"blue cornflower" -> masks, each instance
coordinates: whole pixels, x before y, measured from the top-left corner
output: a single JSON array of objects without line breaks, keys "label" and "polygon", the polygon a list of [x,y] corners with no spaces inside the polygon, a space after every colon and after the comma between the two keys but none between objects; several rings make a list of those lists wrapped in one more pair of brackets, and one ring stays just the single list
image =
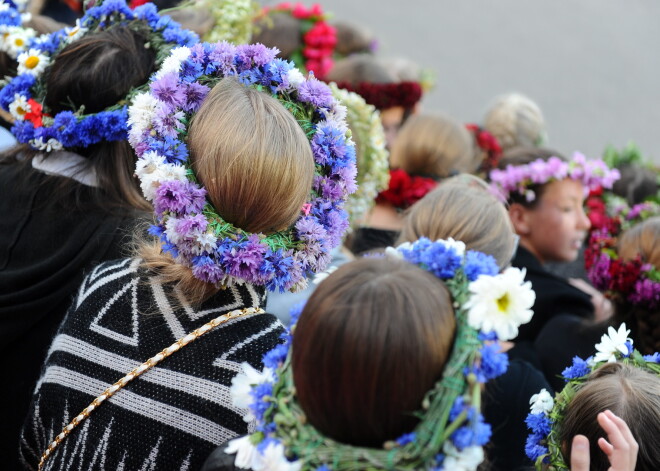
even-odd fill
[{"label": "blue cornflower", "polygon": [[625,354],[622,356],[626,358],[628,357],[632,354],[634,349],[633,346],[632,342],[626,340],[625,345],[628,351],[627,354]]},{"label": "blue cornflower", "polygon": [[525,420],[527,427],[534,433],[538,435],[546,436],[550,433],[552,425],[552,421],[549,417],[542,413],[532,414],[530,413]]},{"label": "blue cornflower", "polygon": [[273,369],[277,369],[285,360],[288,354],[289,346],[288,344],[279,344],[263,356],[263,362],[264,366]]},{"label": "blue cornflower", "polygon": [[403,435],[396,439],[396,443],[400,446],[404,446],[415,441],[416,437],[416,433],[412,432]]},{"label": "blue cornflower", "polygon": [[252,388],[250,393],[255,401],[251,404],[250,408],[258,422],[264,422],[264,415],[270,406],[270,397],[272,397],[273,391],[273,384],[269,382],[261,383]]},{"label": "blue cornflower", "polygon": [[11,129],[11,133],[14,135],[18,142],[25,143],[29,142],[30,140],[34,138],[34,132],[35,130],[32,122],[28,121],[15,121]]},{"label": "blue cornflower", "polygon": [[301,300],[292,306],[289,313],[290,315],[290,320],[289,329],[296,325],[301,314],[306,304],[307,300]]},{"label": "blue cornflower", "polygon": [[494,257],[477,251],[469,250],[466,253],[464,267],[464,271],[469,281],[474,281],[481,275],[496,276],[499,272],[499,268]]},{"label": "blue cornflower", "polygon": [[328,466],[324,464],[323,466],[317,467],[315,471],[331,471],[329,467]]},{"label": "blue cornflower", "polygon": [[157,7],[152,3],[147,3],[137,7],[133,11],[135,17],[151,24],[153,22],[154,24],[158,22],[160,18]]},{"label": "blue cornflower", "polygon": [[526,456],[532,460],[532,461],[536,461],[539,457],[548,453],[548,448],[542,445],[541,444],[541,440],[545,439],[545,435],[535,434],[534,433],[529,435],[526,441],[525,450]]},{"label": "blue cornflower", "polygon": [[477,377],[477,381],[484,383],[505,373],[509,365],[508,356],[506,353],[500,351],[500,346],[496,343],[485,345],[480,349],[481,359],[480,364],[476,365],[471,368],[465,367],[465,373],[473,372]]},{"label": "blue cornflower", "polygon": [[586,360],[584,360],[577,356],[574,356],[572,366],[568,367],[562,371],[562,375],[566,382],[576,378],[579,378],[588,374],[591,370]]},{"label": "blue cornflower", "polygon": [[644,355],[643,358],[645,361],[650,362],[660,363],[660,353],[656,352],[651,355]]},{"label": "blue cornflower", "polygon": [[0,105],[6,110],[8,110],[10,105],[15,99],[15,94],[28,95],[28,91],[34,84],[36,79],[34,75],[30,74],[22,74],[24,75],[19,75],[14,78],[6,85],[0,89]]}]

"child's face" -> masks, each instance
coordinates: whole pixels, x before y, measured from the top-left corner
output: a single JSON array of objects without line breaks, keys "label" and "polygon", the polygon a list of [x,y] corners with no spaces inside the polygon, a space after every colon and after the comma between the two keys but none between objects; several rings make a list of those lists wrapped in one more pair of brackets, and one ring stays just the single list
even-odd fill
[{"label": "child's face", "polygon": [[583,209],[584,197],[582,182],[569,179],[548,183],[537,206],[532,209],[525,209],[528,223],[526,234],[521,234],[521,243],[543,262],[552,261],[574,261],[590,227],[590,222]]},{"label": "child's face", "polygon": [[384,129],[386,140],[387,148],[391,150],[395,139],[401,127],[405,111],[404,107],[396,106],[380,111],[380,117]]}]

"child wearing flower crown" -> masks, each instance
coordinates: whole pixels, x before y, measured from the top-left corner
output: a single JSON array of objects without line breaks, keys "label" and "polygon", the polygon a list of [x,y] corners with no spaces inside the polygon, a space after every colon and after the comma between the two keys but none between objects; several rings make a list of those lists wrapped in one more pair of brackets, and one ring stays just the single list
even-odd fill
[{"label": "child wearing flower crown", "polygon": [[[504,205],[488,191],[488,186],[483,180],[471,175],[461,175],[448,179],[414,205],[404,218],[404,225],[398,243],[412,242],[426,236],[432,240],[452,238],[465,244],[466,249],[476,250],[494,257],[500,269],[504,270],[509,264],[515,250],[517,240]],[[523,421],[527,411],[527,398],[540,389],[550,388],[542,373],[525,360],[517,357],[515,348],[509,352],[509,367],[504,374],[486,385],[484,393],[484,415],[487,421],[493,425],[493,434],[486,452],[489,470],[510,470],[531,464],[524,453],[524,445],[527,433]]]},{"label": "child wearing flower crown", "polygon": [[434,188],[440,180],[458,173],[469,173],[475,171],[479,164],[475,161],[472,141],[469,132],[457,121],[446,115],[414,115],[406,122],[393,146],[390,157],[390,181],[388,189],[380,192],[376,199],[376,204],[355,234],[351,247],[354,253],[361,253],[389,246],[394,243],[402,226],[402,213]]},{"label": "child wearing flower crown", "polygon": [[0,392],[1,401],[13,407],[6,408],[5,423],[0,434],[0,452],[10,467],[17,462],[20,429],[28,409],[30,398],[50,343],[85,273],[100,262],[121,257],[125,233],[146,216],[151,207],[142,196],[133,175],[136,158],[126,139],[125,108],[121,104],[134,88],[145,84],[157,65],[155,51],[146,47],[145,23],[141,31],[120,25],[100,31],[89,28],[89,35],[76,28],[61,29],[48,36],[32,37],[26,50],[18,54],[18,75],[0,90],[0,104],[13,115],[13,134],[22,145],[7,151],[0,160],[0,184],[6,191],[0,203],[2,226],[0,233],[0,334],[3,346],[0,364],[12,384]]},{"label": "child wearing flower crown", "polygon": [[[244,361],[260,369],[263,354],[276,346],[283,329],[276,317],[264,311],[266,290],[294,290],[304,287],[307,276],[326,267],[329,251],[340,244],[347,222],[342,206],[354,183],[348,180],[355,171],[354,153],[339,106],[324,83],[304,78],[291,64],[275,57],[275,51],[260,45],[233,46],[227,43],[202,44],[174,49],[151,79],[148,89],[134,96],[129,112],[129,139],[139,157],[136,169],[145,198],[153,203],[156,222],[149,231],[154,240],[140,241],[134,257],[102,264],[85,279],[51,347],[22,435],[21,452],[29,467],[92,467],[101,459],[107,468],[139,469],[145,462],[157,469],[198,469],[215,445],[249,430],[228,395],[230,383]],[[327,194],[327,181],[332,181],[334,193]]]},{"label": "child wearing flower crown", "polygon": [[520,245],[511,265],[526,269],[526,279],[531,281],[537,294],[533,320],[521,328],[517,341],[534,341],[542,328],[550,319],[560,314],[570,314],[587,319],[594,319],[594,305],[590,295],[568,283],[568,281],[552,274],[543,268],[543,263],[550,261],[570,261],[576,258],[591,223],[582,209],[587,190],[600,186],[609,188],[618,176],[617,170],[610,171],[602,161],[588,161],[581,154],[577,154],[569,161],[550,150],[534,148],[520,148],[503,157],[499,169],[491,170],[490,177],[494,190],[506,198],[509,205],[509,215],[516,232],[520,237]]},{"label": "child wearing flower crown", "polygon": [[[482,253],[466,250],[455,240],[432,242],[425,238],[387,251],[385,258],[367,258],[345,264],[323,280],[298,316],[294,316],[292,335],[264,358],[265,369],[260,373],[244,365],[245,374],[235,378],[232,388],[235,406],[249,407],[246,419],[257,419],[257,432],[218,448],[206,463],[204,470],[254,469],[295,469],[303,471],[319,469],[457,469],[476,470],[483,458],[483,448],[492,433],[480,412],[482,384],[506,371],[506,357],[491,340],[510,338],[529,315],[534,294],[515,268],[499,275],[495,259]],[[512,302],[506,318],[487,315],[494,300],[489,294],[493,285],[504,286]],[[232,463],[227,454],[236,456]]]}]

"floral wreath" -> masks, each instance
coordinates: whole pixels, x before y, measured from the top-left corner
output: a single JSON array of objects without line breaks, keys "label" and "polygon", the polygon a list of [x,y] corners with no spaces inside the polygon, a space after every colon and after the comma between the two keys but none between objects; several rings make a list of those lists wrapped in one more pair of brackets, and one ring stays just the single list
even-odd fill
[{"label": "floral wreath", "polygon": [[402,169],[393,169],[389,171],[390,178],[388,188],[377,195],[376,203],[388,203],[394,206],[398,210],[402,211],[408,208],[421,199],[438,185],[438,181],[431,177],[417,176],[412,176]]},{"label": "floral wreath", "polygon": [[497,139],[493,134],[476,124],[466,124],[465,127],[473,136],[478,147],[485,153],[486,157],[480,166],[479,172],[487,173],[496,168],[502,155],[502,148]]},{"label": "floral wreath", "polygon": [[614,215],[605,219],[600,228],[592,231],[585,254],[585,267],[590,280],[597,289],[603,292],[611,298],[618,298],[637,306],[653,309],[660,306],[660,271],[652,265],[644,262],[639,255],[635,259],[628,261],[621,260],[617,254],[617,245],[619,237],[626,230],[650,217],[660,215],[660,205],[651,202],[641,203],[630,208],[621,201],[614,211]]},{"label": "floral wreath", "polygon": [[[215,44],[201,43],[189,48],[176,48],[151,80],[150,91],[138,94],[129,110],[129,140],[139,157],[136,170],[145,198],[153,203],[158,225],[152,226],[151,233],[161,238],[164,250],[172,255],[178,263],[191,268],[194,276],[200,280],[218,285],[247,282],[266,286],[269,290],[294,291],[306,287],[306,275],[325,269],[330,259],[328,252],[339,245],[348,226],[347,215],[343,208],[346,197],[355,191],[355,151],[345,119],[346,109],[336,101],[327,85],[313,78],[305,79],[292,63],[275,57],[276,51],[260,44],[235,46],[225,42]],[[186,144],[187,126],[212,87],[225,77],[234,77],[244,84],[271,94],[292,113],[309,139],[315,162],[315,175],[309,201],[305,204],[296,223],[289,229],[269,235],[248,233],[225,221],[206,199],[206,191],[197,180],[190,163]]]},{"label": "floral wreath", "polygon": [[27,0],[3,0],[0,4],[0,51],[7,53],[13,59],[17,59],[18,55],[27,49],[30,39],[34,38],[37,34],[35,30],[24,26],[31,18],[31,14],[26,12],[27,4]]},{"label": "floral wreath", "polygon": [[[235,466],[256,470],[358,470],[373,469],[476,470],[483,459],[483,447],[490,439],[491,429],[480,413],[482,384],[504,373],[508,366],[508,358],[495,341],[516,337],[519,324],[530,321],[535,297],[529,282],[524,282],[524,271],[511,267],[500,275],[494,257],[466,249],[463,243],[452,240],[432,242],[424,237],[418,241],[387,249],[386,256],[400,258],[426,269],[445,282],[454,300],[457,329],[453,348],[442,377],[427,394],[418,415],[422,419],[412,432],[384,444],[382,449],[357,447],[339,443],[323,435],[305,420],[304,413],[297,401],[292,377],[290,348],[300,310],[292,314],[291,333],[282,334],[283,343],[264,356],[265,369],[260,373],[244,362],[242,372],[233,379],[231,389],[234,405],[249,410],[244,420],[257,422],[256,433],[231,441],[225,452],[236,455]],[[501,301],[506,298],[506,307]]]},{"label": "floral wreath", "polygon": [[90,8],[73,28],[66,28],[51,34],[30,39],[27,50],[18,55],[18,74],[0,92],[0,106],[11,113],[15,120],[12,132],[19,142],[28,143],[35,149],[49,152],[63,148],[86,147],[102,141],[126,140],[127,101],[136,93],[146,88],[146,84],[131,90],[127,96],[117,104],[97,113],[85,113],[84,106],[75,111],[62,111],[51,117],[44,105],[46,90],[44,75],[63,48],[88,34],[100,31],[117,24],[122,24],[141,31],[148,29],[149,45],[157,51],[157,64],[161,63],[173,46],[193,45],[198,39],[194,33],[183,29],[168,16],[159,16],[154,4],[145,4],[132,11],[123,0],[108,0],[100,5]]},{"label": "floral wreath", "polygon": [[571,160],[567,162],[553,156],[547,160],[539,159],[524,165],[507,165],[506,170],[494,169],[490,172],[489,177],[493,191],[503,199],[508,200],[513,192],[525,197],[528,202],[536,200],[536,193],[528,187],[535,185],[541,185],[554,181],[568,178],[579,181],[584,185],[585,197],[590,190],[600,187],[610,189],[614,182],[620,178],[620,172],[616,169],[610,169],[601,159],[589,160],[581,153],[575,152]]},{"label": "floral wreath", "polygon": [[619,362],[643,369],[660,377],[660,354],[644,355],[633,349],[632,341],[628,336],[630,332],[623,323],[617,330],[610,326],[607,334],[603,335],[600,343],[595,346],[597,354],[584,360],[576,356],[571,366],[562,371],[562,375],[567,384],[562,391],[556,394],[554,399],[545,389],[530,398],[531,410],[525,421],[530,432],[527,439],[525,450],[528,457],[535,462],[536,470],[547,469],[554,471],[570,469],[563,456],[559,433],[566,409],[575,395],[589,379],[592,373],[608,362]]},{"label": "floral wreath", "polygon": [[402,107],[406,109],[413,108],[421,99],[423,92],[421,84],[417,82],[406,81],[395,83],[377,84],[379,83],[362,82],[354,85],[349,82],[339,81],[336,86],[358,94],[364,98],[367,103],[373,105],[379,110],[384,110],[395,107]]},{"label": "floral wreath", "polygon": [[313,72],[318,78],[323,79],[332,68],[334,52],[337,41],[336,29],[327,22],[328,14],[324,12],[319,4],[315,4],[309,9],[299,2],[294,5],[286,1],[273,7],[264,7],[262,13],[263,17],[273,12],[289,14],[301,22],[301,33],[304,45],[292,54],[290,58],[301,71]]},{"label": "floral wreath", "polygon": [[372,105],[368,105],[361,96],[337,87],[333,82],[329,84],[334,97],[347,107],[347,118],[353,137],[356,142],[357,168],[357,191],[349,196],[346,208],[352,225],[357,224],[372,208],[378,193],[388,188],[390,178],[389,169],[389,154],[385,147],[385,137],[379,114]]}]

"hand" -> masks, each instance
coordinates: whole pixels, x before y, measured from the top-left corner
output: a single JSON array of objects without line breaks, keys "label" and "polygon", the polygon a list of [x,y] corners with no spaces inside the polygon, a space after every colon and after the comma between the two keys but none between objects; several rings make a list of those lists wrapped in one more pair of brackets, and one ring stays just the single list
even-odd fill
[{"label": "hand", "polygon": [[587,294],[591,297],[591,301],[594,307],[594,317],[596,322],[600,322],[611,318],[614,313],[614,309],[612,303],[604,295],[582,279],[569,278],[569,283]]},{"label": "hand", "polygon": [[[598,439],[598,444],[600,448],[608,457],[610,464],[608,471],[634,471],[636,463],[638,449],[638,445],[625,422],[608,410],[602,413],[599,413],[597,419],[599,424],[607,434],[609,442],[603,438]],[[571,451],[571,471],[589,471],[590,464],[589,443],[588,439],[582,435],[576,435],[573,440]]]}]

